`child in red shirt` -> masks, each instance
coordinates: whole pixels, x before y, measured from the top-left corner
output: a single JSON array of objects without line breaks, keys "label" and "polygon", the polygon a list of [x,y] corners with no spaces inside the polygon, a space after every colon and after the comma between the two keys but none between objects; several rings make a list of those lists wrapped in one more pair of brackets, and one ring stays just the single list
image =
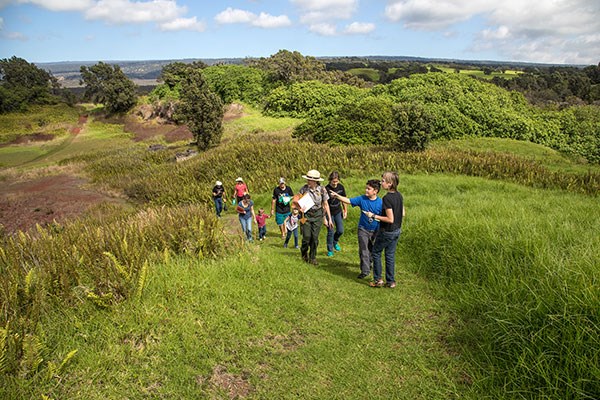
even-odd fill
[{"label": "child in red shirt", "polygon": [[270,216],[270,215],[264,213],[264,209],[260,208],[258,213],[256,216],[256,221],[258,226],[259,236],[259,241],[266,239],[266,219],[271,217]]}]

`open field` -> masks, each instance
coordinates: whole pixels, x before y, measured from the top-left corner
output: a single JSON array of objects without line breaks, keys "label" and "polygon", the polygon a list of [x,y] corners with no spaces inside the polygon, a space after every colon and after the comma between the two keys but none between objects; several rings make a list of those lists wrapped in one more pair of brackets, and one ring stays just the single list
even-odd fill
[{"label": "open field", "polygon": [[[598,167],[583,164],[541,146],[504,139],[469,139],[435,143],[429,151],[412,159],[376,148],[319,146],[290,139],[289,133],[299,120],[267,118],[245,106],[225,122],[223,144],[183,163],[173,163],[171,154],[187,147],[187,140],[168,143],[163,135],[143,135],[143,124],[127,134],[124,123],[89,118],[77,133],[51,153],[37,143],[9,147],[0,156],[1,178],[8,189],[59,173],[79,178],[72,189],[93,190],[121,203],[117,206],[82,207],[64,220],[16,237],[5,236],[0,261],[4,279],[0,294],[14,293],[31,302],[15,310],[35,328],[22,327],[28,356],[14,366],[17,374],[0,374],[0,398],[238,398],[451,399],[594,398],[600,392],[594,360],[597,356],[600,297],[595,284],[600,278],[597,194],[536,182],[538,171],[550,170],[559,177],[598,172]],[[244,244],[235,212],[230,209],[220,221],[212,215],[210,197],[205,195],[218,175],[229,193],[235,176],[247,178],[256,207],[269,208],[272,188],[282,173],[296,192],[303,183],[301,175],[316,166],[324,175],[339,168],[349,196],[363,194],[365,180],[376,177],[391,165],[402,165],[400,188],[408,208],[397,253],[397,289],[371,289],[365,280],[358,280],[357,229],[359,211],[351,208],[341,240],[342,251],[326,258],[322,230],[317,267],[302,263],[297,250],[283,248],[273,219],[269,220],[267,241]],[[493,179],[475,175],[478,162],[502,164],[504,176],[492,168]],[[450,173],[435,172],[444,159],[465,162]],[[14,154],[30,147],[37,156],[22,164]],[[6,323],[2,331],[5,343],[18,340]],[[165,144],[164,153],[148,153],[148,144]],[[530,166],[532,173],[511,181],[510,175]],[[16,192],[4,193],[2,198],[14,202]],[[125,202],[133,193],[140,196],[135,204]],[[47,192],[36,192],[32,200],[45,198]],[[42,296],[61,287],[61,295]],[[102,275],[94,285],[92,271]],[[144,247],[157,242],[152,253]],[[64,241],[68,248],[53,248]],[[76,215],[90,218],[76,222]]]}]

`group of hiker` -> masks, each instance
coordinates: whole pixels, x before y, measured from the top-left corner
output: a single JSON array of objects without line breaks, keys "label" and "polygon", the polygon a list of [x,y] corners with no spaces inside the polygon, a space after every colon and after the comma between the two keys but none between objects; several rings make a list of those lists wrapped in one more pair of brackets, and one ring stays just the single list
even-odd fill
[{"label": "group of hiker", "polygon": [[[344,232],[344,221],[347,217],[348,205],[361,209],[357,232],[359,249],[360,269],[359,279],[367,278],[373,269],[373,280],[368,284],[373,287],[395,287],[395,251],[401,232],[402,220],[405,214],[402,195],[398,190],[398,173],[389,171],[382,174],[381,180],[373,179],[366,181],[365,194],[348,198],[337,171],[331,172],[326,187],[320,184],[324,181],[319,171],[314,169],[301,176],[307,181],[296,194],[287,184],[284,177],[279,178],[278,184],[273,191],[270,214],[261,208],[256,212],[247,185],[241,177],[237,177],[232,196],[232,203],[236,208],[243,233],[248,241],[253,242],[252,221],[256,221],[258,228],[258,241],[266,240],[266,220],[274,216],[283,241],[283,247],[287,248],[293,235],[294,247],[300,250],[302,260],[313,265],[319,265],[316,258],[320,232],[323,225],[327,228],[327,256],[332,257],[337,252],[342,251],[338,241]],[[220,217],[227,204],[226,194],[222,182],[217,181],[213,189],[213,198],[217,216]],[[302,235],[301,246],[298,245],[298,230]],[[383,253],[385,261],[385,282],[383,278]],[[379,193],[382,188],[388,192],[380,198]]]}]

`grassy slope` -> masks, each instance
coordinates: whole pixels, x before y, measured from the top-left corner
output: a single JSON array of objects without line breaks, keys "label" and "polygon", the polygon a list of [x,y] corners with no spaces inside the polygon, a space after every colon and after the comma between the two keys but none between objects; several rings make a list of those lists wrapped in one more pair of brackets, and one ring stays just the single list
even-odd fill
[{"label": "grassy slope", "polygon": [[[64,354],[75,348],[79,350],[77,360],[69,369],[63,383],[49,390],[53,397],[98,399],[111,398],[227,398],[226,391],[240,394],[248,389],[250,398],[342,398],[347,399],[380,398],[419,399],[452,398],[458,394],[459,358],[445,347],[443,339],[448,331],[449,317],[425,281],[405,271],[399,271],[399,290],[372,289],[357,280],[356,249],[350,235],[343,244],[348,249],[334,258],[323,260],[318,268],[301,263],[297,250],[283,249],[272,228],[269,239],[241,255],[208,264],[184,259],[153,266],[150,282],[140,304],[123,304],[110,313],[72,311],[51,319],[53,324],[64,321],[52,331]],[[219,383],[225,374],[225,370],[235,387],[229,389]]]},{"label": "grassy slope", "polygon": [[[451,217],[459,220],[481,205],[494,208],[487,203],[501,193],[505,196],[526,194],[527,201],[540,201],[528,218],[544,219],[543,206],[549,193],[558,203],[563,194],[474,178],[415,175],[401,178],[409,211],[397,261],[399,287],[395,290],[374,290],[357,280],[356,211],[352,213],[342,240],[343,252],[327,259],[320,251],[321,265],[315,268],[301,263],[295,250],[282,248],[271,220],[267,242],[249,246],[248,251],[215,262],[201,263],[187,257],[152,266],[148,285],[141,301],[124,303],[111,310],[99,311],[86,306],[48,313],[45,331],[54,353],[63,356],[77,348],[78,354],[61,375],[49,380],[39,377],[31,384],[2,381],[0,397],[29,398],[47,395],[53,398],[226,398],[233,394],[255,398],[411,398],[434,399],[467,396],[470,366],[448,344],[447,339],[455,333],[455,319],[438,286],[411,272],[422,268],[419,258],[402,248],[416,221],[435,223],[441,204],[448,208],[450,190],[456,190],[470,202],[467,208],[455,203],[451,208]],[[359,194],[367,176],[344,181],[351,194]],[[270,200],[268,193],[255,196],[256,203],[266,208]],[[237,233],[238,223],[230,211],[225,222]],[[506,141],[471,145],[482,148],[502,146]],[[238,128],[226,132],[225,139],[234,139]],[[518,223],[519,213],[508,217]],[[509,152],[516,144],[507,143]],[[585,198],[586,205],[594,200]]]}]

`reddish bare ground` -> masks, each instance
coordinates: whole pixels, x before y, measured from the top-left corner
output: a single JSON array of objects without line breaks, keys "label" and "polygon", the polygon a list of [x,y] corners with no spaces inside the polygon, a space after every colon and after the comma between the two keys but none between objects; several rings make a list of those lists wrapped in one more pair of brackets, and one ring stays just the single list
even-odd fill
[{"label": "reddish bare ground", "polygon": [[[59,223],[81,215],[91,207],[102,202],[123,202],[122,199],[110,197],[92,189],[85,188],[86,180],[68,173],[63,173],[58,175],[51,175],[25,180],[7,177],[4,181],[0,181],[0,223],[7,233],[31,229],[37,224],[44,226],[55,221]],[[141,122],[132,118],[126,118],[125,125],[125,130],[134,133],[136,140],[142,140],[159,135],[164,135],[166,142],[172,142],[188,139],[192,141],[193,135],[186,127],[167,124],[160,124],[149,122]],[[228,120],[241,117],[243,113],[242,106],[234,105],[227,110],[224,120]],[[70,129],[71,135],[78,135],[87,122],[87,116],[81,116],[76,126]],[[27,140],[47,140],[52,138],[36,136]]]},{"label": "reddish bare ground", "polygon": [[28,230],[37,224],[44,225],[54,222],[63,222],[68,219],[79,216],[93,205],[103,202],[122,202],[122,200],[109,197],[96,191],[82,188],[86,181],[81,178],[66,174],[51,176],[47,176],[23,182],[8,182],[4,181],[0,187],[0,223],[4,226],[4,230],[9,233],[19,230]]}]

